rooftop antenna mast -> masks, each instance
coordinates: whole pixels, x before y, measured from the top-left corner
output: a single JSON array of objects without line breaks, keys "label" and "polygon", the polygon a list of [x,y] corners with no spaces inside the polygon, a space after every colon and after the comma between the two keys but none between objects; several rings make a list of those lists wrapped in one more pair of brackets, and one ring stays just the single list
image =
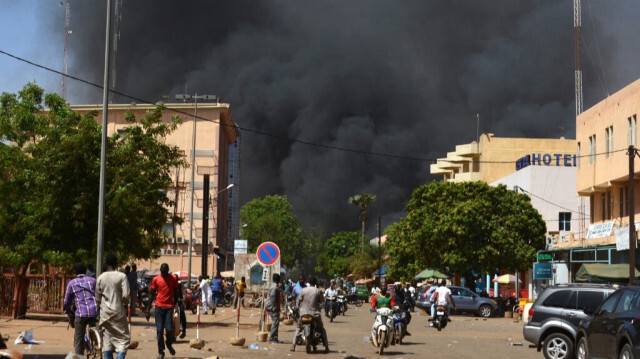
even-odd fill
[{"label": "rooftop antenna mast", "polygon": [[[583,111],[583,94],[581,60],[580,44],[582,35],[581,34],[581,0],[573,0],[574,16],[574,47],[575,51],[574,55],[575,59],[575,67],[574,71],[575,81],[575,99],[576,119]],[[579,199],[579,239],[583,239],[585,230],[585,203],[584,197],[580,196]]]},{"label": "rooftop antenna mast", "polygon": [[[111,81],[110,89],[115,89],[117,76],[116,75],[116,63],[118,46],[118,42],[120,38],[120,31],[119,26],[122,19],[122,0],[116,0],[114,10],[114,20],[112,43],[111,60],[110,58],[111,66],[111,75],[110,73]],[[109,96],[109,103],[113,103],[113,99],[114,93],[110,91]]]},{"label": "rooftop antenna mast", "polygon": [[62,96],[66,101],[66,79],[68,67],[68,47],[69,37],[71,33],[70,24],[70,0],[65,0],[65,36],[64,51],[63,70],[62,82],[61,84]]}]

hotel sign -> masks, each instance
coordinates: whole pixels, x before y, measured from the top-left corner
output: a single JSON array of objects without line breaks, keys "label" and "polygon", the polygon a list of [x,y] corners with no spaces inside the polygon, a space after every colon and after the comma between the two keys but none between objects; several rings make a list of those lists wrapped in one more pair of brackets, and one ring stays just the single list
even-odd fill
[{"label": "hotel sign", "polygon": [[588,231],[587,235],[587,239],[593,239],[605,237],[610,236],[613,228],[614,222],[613,221],[592,225],[590,225]]},{"label": "hotel sign", "polygon": [[[615,233],[616,239],[616,250],[619,251],[624,250],[628,250],[629,248],[629,226],[625,226],[627,227],[623,227],[616,229]],[[635,227],[636,231],[638,231],[640,224],[640,222],[635,222]]]},{"label": "hotel sign", "polygon": [[568,154],[552,154],[546,153],[542,154],[538,153],[536,154],[532,154],[526,155],[522,157],[516,161],[516,171],[531,165],[559,166],[570,167],[575,167],[577,162],[576,155]]}]

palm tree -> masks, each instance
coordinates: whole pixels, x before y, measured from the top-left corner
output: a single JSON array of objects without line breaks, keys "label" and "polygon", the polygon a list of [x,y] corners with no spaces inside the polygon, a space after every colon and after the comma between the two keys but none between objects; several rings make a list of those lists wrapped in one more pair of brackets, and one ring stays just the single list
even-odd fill
[{"label": "palm tree", "polygon": [[367,193],[361,193],[363,194],[358,194],[351,197],[348,200],[349,203],[358,206],[360,209],[360,219],[362,226],[362,250],[364,249],[365,237],[365,225],[367,214],[367,207],[376,200],[376,195]]}]

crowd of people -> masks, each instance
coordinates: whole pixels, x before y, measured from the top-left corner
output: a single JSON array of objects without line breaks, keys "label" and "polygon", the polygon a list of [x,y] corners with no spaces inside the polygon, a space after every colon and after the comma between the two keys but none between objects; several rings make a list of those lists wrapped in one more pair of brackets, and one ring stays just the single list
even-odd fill
[{"label": "crowd of people", "polygon": [[[105,359],[112,359],[114,354],[119,359],[124,359],[131,341],[128,323],[128,314],[136,316],[137,291],[140,290],[136,265],[126,266],[123,272],[118,271],[117,257],[110,253],[106,258],[106,271],[95,279],[95,271],[81,263],[74,265],[75,278],[67,284],[64,302],[64,311],[70,316],[70,323],[74,328],[74,345],[76,354],[83,355],[85,351],[85,343],[83,339],[87,326],[100,326],[103,338],[102,352]],[[290,280],[281,281],[280,273],[272,275],[272,283],[266,298],[265,309],[272,321],[269,339],[270,343],[282,343],[279,337],[280,317],[285,301],[290,301],[297,308],[298,316],[310,315],[323,340],[325,351],[329,351],[327,336],[322,320],[322,309],[327,310],[325,298],[341,295],[356,296],[356,286],[338,278],[330,281],[323,292],[318,285],[318,280],[315,276],[306,281],[304,275],[300,275],[297,282]],[[186,337],[185,292],[178,276],[170,273],[168,264],[164,263],[160,266],[160,274],[154,277],[149,286],[149,303],[153,303],[159,359],[165,357],[165,349],[174,356],[174,310],[180,313],[180,338]],[[234,282],[227,281],[218,275],[213,277],[201,276],[196,285],[200,291],[203,313],[207,315],[209,308],[214,315],[225,288],[234,287],[234,306],[245,306],[244,299],[247,286],[245,276]],[[389,287],[383,285],[380,289],[374,284],[371,289],[371,311],[381,308],[398,308],[407,314],[406,327],[411,321],[411,309],[414,303],[416,290],[409,282]],[[435,306],[444,306],[449,310],[456,305],[443,280],[439,285],[433,285],[426,294],[433,304],[431,312],[433,318]],[[292,342],[291,351],[295,351],[301,332],[302,325],[299,320]],[[150,304],[144,313],[148,321],[151,316]],[[404,335],[411,335],[407,329]]]}]

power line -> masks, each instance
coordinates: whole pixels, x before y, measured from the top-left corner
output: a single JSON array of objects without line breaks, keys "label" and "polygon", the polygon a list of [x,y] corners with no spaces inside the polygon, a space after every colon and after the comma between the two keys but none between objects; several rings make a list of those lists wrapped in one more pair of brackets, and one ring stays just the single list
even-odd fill
[{"label": "power line", "polygon": [[[260,135],[294,143],[321,148],[366,155],[423,162],[436,163],[439,159],[435,158],[420,157],[385,153],[361,150],[350,148],[322,144],[296,139],[281,135],[271,133],[256,129],[240,126],[236,124],[232,125],[222,123],[218,120],[213,120],[197,116],[196,119],[213,123],[217,123],[221,126],[225,126]],[[23,58],[0,49],[0,53],[17,60],[47,71],[52,72],[102,90],[103,86],[75,76],[67,74]],[[156,105],[151,101],[147,100],[112,89],[108,91],[143,104]],[[609,155],[616,152],[626,151],[627,148],[618,150],[593,154],[579,155],[574,155],[576,159],[591,156]],[[515,164],[517,160],[500,161],[480,160],[473,162],[485,164]],[[178,109],[168,108],[167,110],[187,116],[193,117],[193,114]],[[454,162],[444,159],[440,160],[447,162]]]}]

